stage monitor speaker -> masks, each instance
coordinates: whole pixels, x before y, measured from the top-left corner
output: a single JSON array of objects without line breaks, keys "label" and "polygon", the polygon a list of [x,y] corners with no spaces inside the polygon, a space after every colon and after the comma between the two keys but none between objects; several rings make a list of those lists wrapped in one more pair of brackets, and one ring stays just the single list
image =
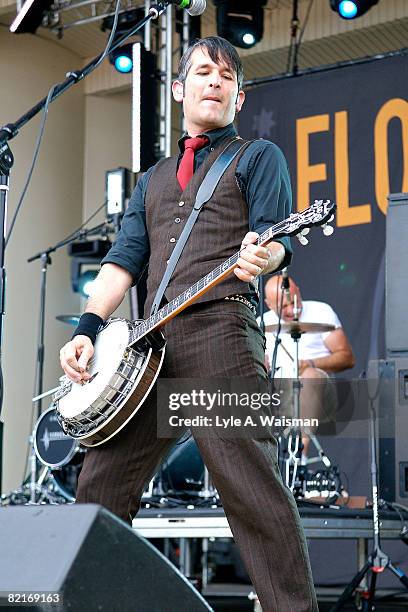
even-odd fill
[{"label": "stage monitor speaker", "polygon": [[408,243],[406,232],[408,225],[408,192],[398,194],[391,194],[388,199],[389,203],[386,222],[386,338],[387,356],[408,355],[408,317],[406,304],[408,293]]},{"label": "stage monitor speaker", "polygon": [[404,505],[408,505],[408,357],[369,362],[368,377],[372,384],[370,395],[376,398],[374,403],[377,414],[379,486],[379,496],[387,501],[400,503]]},{"label": "stage monitor speaker", "polygon": [[168,612],[172,610],[191,612],[199,612],[212,610],[205,601],[176,568],[148,542],[136,534],[132,529],[101,506],[86,504],[59,506],[14,506],[0,509],[1,554],[0,559],[0,608],[8,603],[8,594],[21,593],[20,602],[30,594],[59,594],[62,601],[53,604],[40,602],[29,609],[42,610],[103,611]]}]

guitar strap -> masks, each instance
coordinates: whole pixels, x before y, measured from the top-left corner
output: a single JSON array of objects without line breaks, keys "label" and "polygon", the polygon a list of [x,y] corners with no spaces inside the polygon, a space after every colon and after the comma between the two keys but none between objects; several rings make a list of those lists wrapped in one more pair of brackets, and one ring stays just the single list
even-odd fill
[{"label": "guitar strap", "polygon": [[166,289],[194,225],[205,203],[210,200],[222,176],[243,147],[247,144],[240,139],[235,139],[224,149],[212,165],[205,177],[198,191],[192,211],[181,234],[176,246],[168,262],[166,270],[155,296],[151,309],[150,316],[157,312],[159,308]]}]

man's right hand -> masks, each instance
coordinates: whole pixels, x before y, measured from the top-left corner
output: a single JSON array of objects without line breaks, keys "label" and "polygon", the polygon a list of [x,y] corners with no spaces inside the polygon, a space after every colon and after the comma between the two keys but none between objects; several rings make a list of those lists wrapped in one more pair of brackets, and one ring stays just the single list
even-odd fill
[{"label": "man's right hand", "polygon": [[60,351],[60,362],[63,370],[70,380],[77,383],[84,383],[90,379],[90,375],[87,371],[87,366],[90,359],[94,353],[94,347],[89,337],[82,335],[77,335],[69,342],[62,347]]}]

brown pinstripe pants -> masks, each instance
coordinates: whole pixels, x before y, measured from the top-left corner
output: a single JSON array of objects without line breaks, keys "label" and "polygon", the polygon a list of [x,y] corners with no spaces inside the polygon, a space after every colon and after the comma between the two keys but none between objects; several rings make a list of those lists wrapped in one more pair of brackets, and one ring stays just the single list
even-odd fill
[{"label": "brown pinstripe pants", "polygon": [[[318,609],[314,591],[306,544],[294,498],[282,482],[276,461],[276,443],[274,439],[224,438],[213,432],[207,437],[194,437],[219,494],[236,542],[261,603],[263,612],[316,612]],[[263,338],[253,315],[247,306],[234,301],[216,301],[193,306],[166,325],[167,351],[161,375],[168,377],[191,378],[265,377]],[[141,495],[163,458],[174,443],[175,439],[158,439],[156,432],[156,397],[154,391],[129,424],[109,442],[99,447],[88,450],[78,484],[77,503],[100,503],[123,519],[129,521],[139,508]]]}]

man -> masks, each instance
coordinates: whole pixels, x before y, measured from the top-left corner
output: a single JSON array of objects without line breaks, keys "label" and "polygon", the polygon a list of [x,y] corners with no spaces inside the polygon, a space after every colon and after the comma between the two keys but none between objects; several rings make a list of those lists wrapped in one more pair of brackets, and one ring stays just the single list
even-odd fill
[{"label": "man", "polygon": [[[167,349],[161,376],[172,378],[257,377],[261,382],[266,380],[263,338],[252,311],[256,300],[255,279],[260,274],[276,269],[290,260],[289,243],[271,242],[266,249],[254,245],[257,235],[288,214],[291,206],[289,177],[282,153],[270,142],[257,142],[246,146],[226,171],[195,225],[166,291],[166,299],[172,299],[240,248],[244,248],[233,273],[165,326]],[[232,122],[244,103],[242,64],[234,48],[222,38],[212,37],[197,42],[188,49],[181,60],[178,78],[172,85],[175,101],[182,103],[188,135],[179,140],[180,155],[163,160],[147,172],[136,188],[123,221],[117,241],[103,261],[93,294],[72,340],[61,351],[61,365],[72,381],[85,383],[89,378],[85,368],[93,352],[92,341],[100,323],[114,311],[131,285],[138,279],[147,261],[149,266],[145,312],[147,316],[170,255],[187,219],[204,176],[217,157],[236,136]],[[265,612],[317,611],[306,545],[294,500],[281,481],[276,460],[276,443],[274,439],[225,439],[214,431],[211,436],[197,437],[192,427],[193,435],[218,491],[236,541]],[[175,440],[157,437],[155,392],[152,393],[128,425],[109,442],[88,451],[79,481],[76,501],[101,503],[126,521],[138,511],[142,492]],[[201,136],[203,148],[195,153],[193,177],[186,184],[183,159],[191,158],[190,139]]]},{"label": "man", "polygon": [[[270,310],[264,314],[264,322],[266,326],[276,324],[278,320],[278,314],[281,308],[281,322],[288,323],[294,320],[295,295],[297,300],[298,318],[300,322],[328,324],[334,326],[335,330],[322,333],[303,333],[299,341],[299,373],[303,383],[300,401],[300,416],[304,418],[316,418],[323,422],[334,417],[335,403],[334,388],[330,381],[330,375],[353,367],[355,363],[353,351],[336,313],[327,303],[316,301],[303,301],[299,288],[293,280],[289,278],[290,301],[285,291],[282,296],[282,276],[272,276],[265,285],[265,302]],[[295,370],[295,345],[289,333],[281,333],[277,354],[275,380],[294,378]],[[266,333],[267,342],[266,347],[267,363],[272,366],[276,335],[272,333]],[[307,456],[310,443],[309,437],[305,434],[302,438],[303,446],[303,455]]]}]

